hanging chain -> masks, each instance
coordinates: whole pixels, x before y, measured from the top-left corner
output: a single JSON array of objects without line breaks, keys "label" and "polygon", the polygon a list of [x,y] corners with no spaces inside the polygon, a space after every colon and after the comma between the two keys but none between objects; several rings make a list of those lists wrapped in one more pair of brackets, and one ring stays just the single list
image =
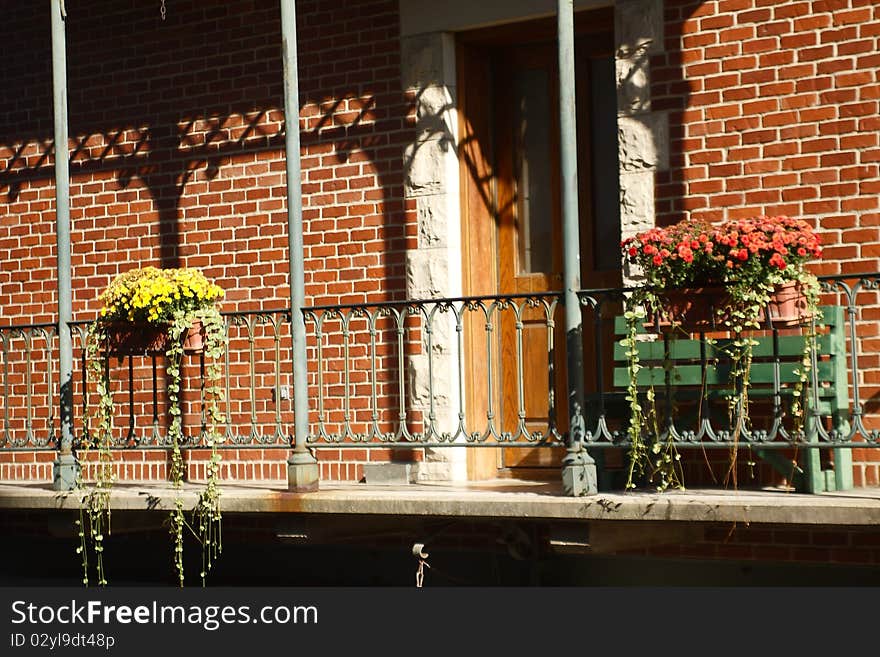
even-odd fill
[{"label": "hanging chain", "polygon": [[161,0],[160,13],[162,21],[166,21],[166,5],[165,0]]}]

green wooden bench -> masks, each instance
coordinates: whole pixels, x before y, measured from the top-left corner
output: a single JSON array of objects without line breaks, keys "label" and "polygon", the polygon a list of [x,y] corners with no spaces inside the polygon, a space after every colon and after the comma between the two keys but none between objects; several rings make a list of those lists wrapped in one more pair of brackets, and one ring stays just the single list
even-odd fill
[{"label": "green wooden bench", "polygon": [[[701,339],[697,336],[671,336],[666,339],[654,333],[654,338],[639,342],[639,360],[642,367],[637,376],[640,389],[654,388],[657,408],[661,415],[675,404],[674,417],[683,408],[682,415],[676,417],[676,427],[697,429],[697,413],[714,409],[713,426],[719,429],[718,412],[732,392],[730,381],[730,358],[725,346],[732,342],[730,338]],[[771,331],[752,336],[756,341],[750,375],[750,402],[770,427],[774,392],[774,380],[778,373],[780,400],[785,408],[790,407],[798,377],[796,371],[803,357],[804,339],[798,332],[781,330],[775,337]],[[841,306],[822,306],[817,339],[818,408],[821,418],[830,417],[832,426],[840,431],[849,431],[849,402],[844,310]],[[820,448],[801,448],[797,449],[802,460],[792,482],[799,490],[807,492],[849,489],[853,486],[851,452],[849,448],[834,449],[834,468],[822,470]],[[627,335],[626,319],[621,316],[615,318],[615,340],[613,383],[618,400],[630,383],[626,350],[619,341]],[[783,458],[777,450],[765,449],[755,448],[760,457],[787,476],[791,476],[791,462]],[[808,405],[814,403],[815,394],[810,387],[806,401]],[[640,326],[639,333],[648,336],[652,333]]]}]

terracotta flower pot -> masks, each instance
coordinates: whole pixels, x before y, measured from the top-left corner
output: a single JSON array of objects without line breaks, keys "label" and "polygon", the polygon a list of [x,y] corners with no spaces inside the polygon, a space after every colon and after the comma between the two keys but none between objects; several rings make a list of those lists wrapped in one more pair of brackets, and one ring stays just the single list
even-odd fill
[{"label": "terracotta flower pot", "polygon": [[765,311],[764,324],[769,319],[774,328],[781,328],[797,326],[809,320],[808,304],[807,299],[799,282],[795,281],[789,281],[777,287]]},{"label": "terracotta flower pot", "polygon": [[723,329],[725,316],[717,311],[727,306],[729,297],[724,288],[719,286],[669,290],[662,293],[661,300],[662,309],[656,314],[650,311],[644,325],[651,330],[664,330],[674,326],[684,330],[694,332]]},{"label": "terracotta flower pot", "polygon": [[[109,345],[109,352],[114,355],[149,355],[164,354],[167,350],[169,343],[168,326],[149,324],[135,324],[124,322],[119,322],[110,326],[107,332]],[[206,332],[203,322],[196,320],[183,337],[183,349],[185,353],[195,354],[200,353],[204,350]]]},{"label": "terracotta flower pot", "polygon": [[[666,330],[674,325],[686,331],[696,332],[726,330],[725,321],[728,316],[724,311],[730,302],[730,297],[724,286],[708,286],[699,288],[670,290],[662,294],[663,309],[654,317],[650,312],[644,326],[650,330]],[[809,319],[807,308],[807,301],[800,284],[796,281],[789,281],[776,288],[760,320],[762,327],[766,327],[768,322],[774,328],[787,328],[797,326]]]}]

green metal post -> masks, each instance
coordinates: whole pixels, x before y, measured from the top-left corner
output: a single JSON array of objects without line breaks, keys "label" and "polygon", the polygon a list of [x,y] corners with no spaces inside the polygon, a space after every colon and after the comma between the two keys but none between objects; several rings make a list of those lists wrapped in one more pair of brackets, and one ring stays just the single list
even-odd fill
[{"label": "green metal post", "polygon": [[292,334],[293,384],[295,422],[294,431],[294,446],[288,461],[288,488],[292,491],[311,491],[318,489],[318,465],[316,459],[309,451],[306,443],[308,432],[308,396],[305,327],[302,310],[305,300],[300,151],[298,70],[297,63],[296,13],[294,0],[281,0],[281,14],[283,58],[285,126],[285,148],[287,183],[287,205]]},{"label": "green metal post", "polygon": [[65,13],[63,0],[50,0],[52,53],[55,176],[56,198],[59,363],[60,437],[60,448],[53,465],[53,486],[55,490],[72,490],[76,485],[78,464],[72,452],[73,435],[72,422],[72,379],[73,367],[72,340],[69,324],[72,318],[71,257],[70,230],[69,170],[66,51]]},{"label": "green metal post", "polygon": [[582,322],[582,315],[577,292],[580,288],[580,251],[577,168],[576,114],[573,0],[558,0],[557,18],[559,75],[560,148],[561,159],[564,307],[566,332],[569,427],[566,455],[563,460],[562,480],[565,494],[575,496],[596,494],[597,490],[596,465],[584,447],[585,426],[584,411]]}]

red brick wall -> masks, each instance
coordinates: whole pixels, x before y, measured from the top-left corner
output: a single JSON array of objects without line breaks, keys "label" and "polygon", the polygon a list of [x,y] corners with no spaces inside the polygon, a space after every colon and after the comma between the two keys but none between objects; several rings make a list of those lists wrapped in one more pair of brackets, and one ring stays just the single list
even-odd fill
[{"label": "red brick wall", "polygon": [[[279,3],[202,1],[169,3],[164,23],[156,5],[135,0],[89,0],[70,7],[67,21],[74,318],[89,320],[97,310],[96,297],[113,276],[134,266],[198,266],[227,291],[223,310],[278,309],[289,304],[280,14]],[[307,300],[315,304],[353,303],[405,298],[405,250],[414,246],[414,208],[406,208],[403,191],[403,148],[413,139],[412,108],[401,89],[397,2],[367,0],[331,5],[314,1],[297,3]],[[50,26],[47,3],[13,3],[0,30],[7,56],[0,74],[0,236],[0,325],[51,321],[57,316]],[[265,329],[257,331],[256,411],[261,430],[275,421],[273,344]],[[233,384],[245,390],[233,396],[232,419],[247,430],[251,411],[245,329],[237,329],[241,352],[232,359]],[[149,393],[138,393],[136,415],[150,418]],[[23,401],[23,363],[18,363],[12,395]],[[152,376],[147,365],[136,365],[134,379],[148,386]],[[14,408],[13,429],[24,427],[23,403]],[[290,401],[282,407],[285,427],[292,422]],[[333,386],[341,368],[332,368],[326,385]],[[358,475],[336,467],[335,478]],[[290,341],[286,324],[281,330],[284,348]],[[40,399],[38,415],[45,419],[46,400]],[[289,350],[281,349],[282,364],[289,364]],[[283,371],[281,384],[290,384],[289,372]]]},{"label": "red brick wall", "polygon": [[705,534],[701,540],[688,544],[678,544],[626,551],[625,554],[638,554],[657,557],[696,559],[729,559],[753,561],[795,562],[833,564],[856,564],[875,565],[880,558],[880,534],[875,527],[848,527],[792,525],[758,525],[745,523],[727,525],[710,525],[705,528]]},{"label": "red brick wall", "polygon": [[[133,0],[83,0],[69,7],[68,38],[74,310],[77,320],[94,316],[96,296],[114,275],[134,265],[198,266],[227,290],[226,310],[283,307],[289,300],[279,7],[271,2],[175,1],[162,22],[157,5]],[[669,115],[671,168],[658,174],[657,209],[661,224],[687,215],[708,219],[783,212],[817,222],[827,245],[822,274],[880,269],[880,125],[878,67],[880,8],[870,1],[665,0],[666,52],[651,59],[652,107]],[[297,2],[307,298],[313,304],[369,302],[405,297],[405,252],[416,245],[415,207],[404,199],[403,147],[413,139],[412,102],[401,91],[397,3],[389,0],[351,0],[333,5],[312,0]],[[51,150],[52,116],[48,3],[11,3],[0,26],[5,53],[0,80],[0,325],[54,319],[56,304],[54,187]],[[859,371],[870,422],[876,418],[880,386],[880,355],[867,355]],[[272,423],[274,372],[263,368],[257,376],[260,423]],[[875,293],[865,294],[859,332],[876,347],[880,316]],[[858,454],[857,480],[876,482],[878,454]],[[328,394],[340,409],[339,367],[327,373]],[[390,395],[401,364],[388,361]],[[238,422],[249,422],[249,405],[234,406]],[[235,373],[247,387],[249,373],[240,361]],[[369,409],[358,408],[359,422],[369,424]],[[271,341],[257,345],[271,359]]]},{"label": "red brick wall", "polygon": [[[279,6],[275,3],[176,2],[162,23],[157,7],[137,1],[91,0],[70,8],[67,27],[72,165],[72,229],[75,318],[89,318],[96,309],[95,297],[114,275],[136,264],[198,266],[227,290],[226,310],[285,306],[289,301]],[[405,231],[412,218],[403,201],[403,147],[413,136],[406,117],[411,112],[400,87],[396,2],[368,1],[329,6],[315,1],[298,3],[307,284],[307,298],[316,303],[358,302],[404,296]],[[54,317],[56,284],[51,89],[48,4],[16,3],[0,31],[11,57],[3,64],[0,114],[8,118],[0,128],[0,199],[3,221],[0,231],[0,310],[4,319],[50,321]]]},{"label": "red brick wall", "polygon": [[[665,52],[650,59],[652,110],[668,112],[670,131],[670,170],[657,174],[657,223],[668,224],[686,216],[706,220],[780,214],[802,217],[816,223],[825,245],[824,259],[814,267],[821,274],[872,272],[880,270],[880,46],[880,5],[873,0],[709,0],[665,0]],[[858,329],[863,354],[857,370],[869,428],[880,428],[880,355],[878,349],[880,309],[876,292],[864,292],[857,298],[861,307]],[[856,483],[877,483],[880,452],[856,449]],[[825,303],[846,302],[840,297],[827,295]]]},{"label": "red brick wall", "polygon": [[832,0],[781,2],[762,0],[666,0],[666,52],[651,60],[653,110],[670,111],[673,170],[659,178],[658,211],[661,222],[669,222],[683,215],[708,219],[750,216],[759,213],[800,216],[817,220],[828,244],[823,273],[875,271],[880,265],[880,217],[877,193],[880,189],[880,125],[877,45],[880,37],[880,8],[871,0]]},{"label": "red brick wall", "polygon": [[[288,449],[249,446],[240,448],[223,448],[220,453],[220,478],[226,481],[269,481],[282,482],[287,480],[287,459],[290,453]],[[422,460],[422,450],[406,450],[404,455],[386,448],[363,449],[355,448],[333,448],[318,451],[320,481],[359,481],[364,478],[364,463],[383,463],[391,460],[418,461]],[[170,453],[164,449],[135,449],[115,450],[113,457],[113,470],[118,481],[139,482],[167,482],[171,468]],[[55,451],[0,451],[0,482],[51,482],[53,477],[53,462],[56,456]],[[186,481],[203,482],[206,478],[206,466],[211,454],[207,449],[183,450]],[[97,452],[79,453],[85,481],[93,481],[97,474],[94,464],[97,457]]]}]

